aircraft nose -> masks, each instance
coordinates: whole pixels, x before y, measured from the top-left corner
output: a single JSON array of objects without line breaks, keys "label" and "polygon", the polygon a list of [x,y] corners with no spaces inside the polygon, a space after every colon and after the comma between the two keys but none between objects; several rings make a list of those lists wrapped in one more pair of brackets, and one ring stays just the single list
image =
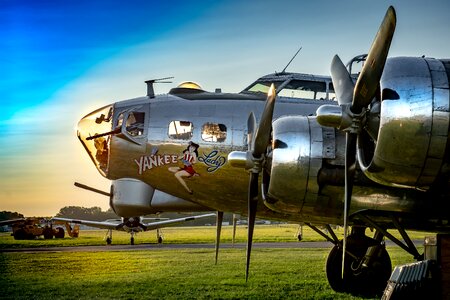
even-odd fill
[{"label": "aircraft nose", "polygon": [[77,131],[77,136],[96,167],[103,177],[107,177],[108,171],[108,165],[110,141],[110,135],[112,128],[112,117],[113,109],[112,105],[108,105],[90,113],[81,119],[78,124]]}]

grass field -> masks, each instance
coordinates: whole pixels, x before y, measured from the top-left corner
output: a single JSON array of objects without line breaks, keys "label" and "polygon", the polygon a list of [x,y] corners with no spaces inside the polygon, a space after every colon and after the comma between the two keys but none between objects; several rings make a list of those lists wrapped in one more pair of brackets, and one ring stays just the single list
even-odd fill
[{"label": "grass field", "polygon": [[[73,238],[67,237],[63,239],[44,240],[43,238],[32,240],[24,240],[18,241],[13,239],[9,233],[0,233],[0,249],[9,248],[36,247],[59,246],[96,245],[105,245],[105,230],[81,230],[79,238]],[[164,243],[176,244],[185,243],[214,243],[216,232],[215,226],[201,226],[199,227],[168,227],[163,229]],[[298,225],[286,224],[281,224],[277,225],[255,225],[254,242],[298,242],[297,237]],[[136,244],[147,243],[156,243],[156,235],[155,230],[136,234],[135,241]],[[304,225],[303,230],[303,241],[324,241],[325,239],[308,227]],[[130,240],[130,234],[118,231],[113,231],[113,244],[129,244]],[[236,242],[241,243],[246,242],[247,236],[247,226],[237,226],[236,235]],[[221,242],[227,243],[231,243],[232,239],[232,226],[223,226],[221,237]],[[416,239],[423,240],[424,236],[429,234],[422,232],[414,232],[410,231],[409,234],[412,239]],[[335,231],[338,237],[342,238],[344,231],[340,228]],[[402,239],[399,234],[392,232],[397,238]],[[366,234],[370,235],[369,230]]]},{"label": "grass field", "polygon": [[[330,249],[263,249],[257,248],[253,250],[249,283],[245,283],[245,249],[224,249],[220,252],[218,265],[214,265],[214,249],[198,249],[139,251],[72,252],[18,253],[0,252],[0,269],[1,275],[0,298],[5,299],[361,299],[350,295],[336,293],[329,287],[325,273],[325,261]],[[165,230],[165,243],[201,242],[214,243],[215,227],[196,227],[194,228],[169,228]],[[285,225],[281,226],[258,226],[254,236],[257,241],[295,240],[296,226]],[[54,242],[60,245],[71,245],[78,242],[89,244],[103,244],[104,231],[82,231],[78,239],[65,238],[56,242],[42,240],[26,241],[14,247],[26,247],[33,243],[48,245]],[[411,262],[413,258],[398,247],[387,247],[394,265]],[[155,242],[155,233],[145,233],[139,235],[136,241]],[[129,236],[115,233],[113,243],[128,242]],[[13,240],[11,236],[1,235],[0,242],[3,248],[10,248],[12,244],[7,247],[3,242]],[[231,240],[231,228],[226,227],[223,233],[223,241]],[[305,229],[304,236],[306,240],[321,240]],[[240,243],[245,241],[245,227],[238,229]]]},{"label": "grass field", "polygon": [[[44,240],[43,238],[34,240],[14,240],[9,234],[5,233],[0,234],[0,248],[40,247],[47,246],[63,246],[86,245],[105,245],[105,230],[81,230],[79,238],[74,239],[67,237],[63,239]],[[183,243],[214,243],[216,234],[216,226],[202,226],[200,227],[168,227],[163,229],[164,243],[178,244]],[[297,242],[296,234],[298,230],[298,225],[280,224],[282,225],[257,225],[255,228],[255,242]],[[156,243],[156,231],[138,233],[135,237],[135,244],[148,243]],[[118,231],[113,231],[113,244],[129,244],[130,240],[130,234]],[[325,240],[309,228],[304,228],[304,238],[308,241],[314,241]],[[223,226],[221,237],[221,242],[232,242],[232,226]],[[236,242],[245,242],[247,235],[247,226],[237,226],[236,235]]]}]

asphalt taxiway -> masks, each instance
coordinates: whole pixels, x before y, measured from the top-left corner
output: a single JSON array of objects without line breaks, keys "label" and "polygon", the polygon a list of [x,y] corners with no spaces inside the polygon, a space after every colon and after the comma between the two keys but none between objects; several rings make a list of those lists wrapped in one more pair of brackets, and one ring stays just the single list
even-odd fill
[{"label": "asphalt taxiway", "polygon": [[[56,247],[17,248],[10,248],[0,249],[0,252],[25,252],[29,253],[44,252],[90,252],[113,251],[132,251],[145,250],[145,251],[185,249],[215,249],[215,244],[137,244],[135,245],[112,245],[90,246],[78,246]],[[292,242],[270,243],[254,243],[252,247],[255,248],[330,248],[334,245],[329,242],[324,241],[322,242]],[[234,248],[238,249],[247,247],[245,243],[238,243],[234,244],[224,243],[220,245],[220,249],[227,249]]]},{"label": "asphalt taxiway", "polygon": [[[74,246],[52,247],[15,248],[8,248],[0,249],[0,253],[15,252],[35,253],[40,252],[89,252],[122,251],[137,251],[141,250],[150,251],[165,250],[188,249],[214,249],[215,247],[214,243],[208,244],[159,244],[143,243],[145,244],[127,245],[108,245],[86,246]],[[321,241],[317,242],[283,242],[261,243],[254,243],[252,247],[255,248],[271,248],[275,249],[286,248],[332,248],[333,244],[326,241]],[[246,247],[246,243],[235,243],[234,245],[230,243],[224,243],[220,244],[220,249],[240,249]],[[423,245],[423,240],[414,240],[413,243],[417,246]],[[393,242],[389,240],[385,242],[387,246],[396,246]]]}]

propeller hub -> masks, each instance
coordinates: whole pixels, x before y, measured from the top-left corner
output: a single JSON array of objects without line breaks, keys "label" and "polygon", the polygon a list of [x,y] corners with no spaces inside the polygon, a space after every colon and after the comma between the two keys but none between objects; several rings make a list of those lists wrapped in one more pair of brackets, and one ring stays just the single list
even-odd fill
[{"label": "propeller hub", "polygon": [[331,127],[339,129],[342,127],[344,119],[343,121],[343,108],[342,106],[330,105],[323,105],[318,108],[316,112],[317,118],[317,122],[321,125],[327,127]]},{"label": "propeller hub", "polygon": [[350,104],[341,104],[340,106],[332,105],[323,105],[318,108],[316,112],[317,118],[317,122],[321,125],[327,127],[332,127],[344,131],[354,133],[359,133],[361,129],[365,123],[366,117],[366,110],[364,107],[360,113],[356,114],[352,112]]}]

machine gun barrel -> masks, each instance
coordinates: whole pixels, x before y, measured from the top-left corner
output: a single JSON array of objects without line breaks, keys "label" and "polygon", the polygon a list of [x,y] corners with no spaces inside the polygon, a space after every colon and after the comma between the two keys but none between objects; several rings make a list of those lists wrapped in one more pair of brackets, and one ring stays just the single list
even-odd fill
[{"label": "machine gun barrel", "polygon": [[104,195],[110,197],[111,195],[110,193],[93,188],[83,184],[81,184],[77,182],[76,182],[73,184],[77,187],[91,191]]}]

